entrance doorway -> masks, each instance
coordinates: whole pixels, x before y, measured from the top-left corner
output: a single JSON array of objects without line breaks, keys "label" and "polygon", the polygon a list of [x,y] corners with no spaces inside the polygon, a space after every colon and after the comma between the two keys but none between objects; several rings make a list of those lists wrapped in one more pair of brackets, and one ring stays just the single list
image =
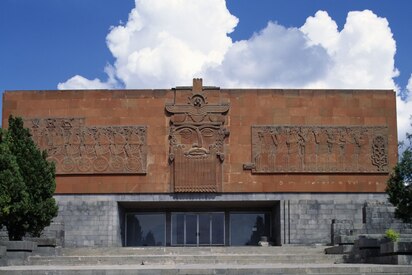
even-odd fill
[{"label": "entrance doorway", "polygon": [[281,245],[281,237],[281,218],[280,203],[276,201],[254,202],[239,201],[223,202],[191,202],[163,202],[119,203],[119,210],[123,213],[121,222],[123,242],[123,246],[187,246],[191,247],[204,246],[256,246],[264,235],[273,245]]},{"label": "entrance doorway", "polygon": [[171,212],[171,237],[172,245],[181,246],[200,246],[221,245],[225,244],[225,224],[224,220],[225,218],[224,212],[203,212],[199,213],[185,212]]}]

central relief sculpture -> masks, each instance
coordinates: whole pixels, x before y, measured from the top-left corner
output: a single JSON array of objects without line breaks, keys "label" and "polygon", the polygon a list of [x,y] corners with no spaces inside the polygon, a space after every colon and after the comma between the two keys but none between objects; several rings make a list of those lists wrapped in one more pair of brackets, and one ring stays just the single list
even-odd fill
[{"label": "central relief sculpture", "polygon": [[171,114],[170,123],[169,141],[170,145],[169,158],[171,169],[173,192],[220,192],[222,183],[222,164],[224,160],[224,139],[229,135],[229,131],[223,127],[225,120],[225,116],[229,109],[229,105],[220,102],[220,96],[215,96],[216,94],[220,95],[219,88],[214,87],[210,89],[217,104],[209,104],[207,96],[208,88],[203,89],[201,79],[194,79],[193,87],[191,91],[184,88],[178,89],[177,93],[187,94],[186,104],[180,104],[176,103],[176,98],[180,96],[175,94],[174,103],[168,103],[165,107],[167,112]]}]

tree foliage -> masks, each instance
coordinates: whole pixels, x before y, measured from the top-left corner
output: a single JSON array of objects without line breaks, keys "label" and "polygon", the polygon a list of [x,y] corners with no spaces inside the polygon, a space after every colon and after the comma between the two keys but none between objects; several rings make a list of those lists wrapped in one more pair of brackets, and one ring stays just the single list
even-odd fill
[{"label": "tree foliage", "polygon": [[58,209],[53,196],[55,189],[55,169],[54,164],[47,161],[45,152],[41,152],[33,141],[29,130],[23,127],[23,122],[21,118],[9,116],[9,129],[2,134],[1,145],[2,154],[0,171],[2,190],[1,204],[2,204],[0,224],[6,226],[11,240],[20,240],[28,233],[34,236],[39,236],[45,227],[50,225],[52,219],[57,216]]},{"label": "tree foliage", "polygon": [[5,226],[7,229],[11,240],[18,239],[21,237],[19,232],[23,232],[28,229],[28,225],[24,218],[27,214],[28,210],[28,193],[19,169],[15,156],[11,154],[6,137],[2,131],[0,134],[0,179],[0,227]]},{"label": "tree foliage", "polygon": [[412,134],[407,134],[407,142],[410,143],[406,146],[406,150],[402,154],[400,160],[395,167],[387,183],[387,187],[386,191],[389,197],[389,201],[396,207],[395,214],[396,217],[407,223],[412,223]]}]

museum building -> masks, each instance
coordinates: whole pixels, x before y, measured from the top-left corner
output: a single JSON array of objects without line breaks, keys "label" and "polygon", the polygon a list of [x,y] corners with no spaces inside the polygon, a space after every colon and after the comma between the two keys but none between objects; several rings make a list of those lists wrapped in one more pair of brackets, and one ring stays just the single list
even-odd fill
[{"label": "museum building", "polygon": [[66,247],[97,246],[234,246],[257,245],[263,235],[274,245],[331,243],[331,224],[337,220],[351,221],[355,226],[365,222],[365,203],[386,201],[385,188],[389,174],[397,159],[396,97],[394,90],[318,90],[296,89],[221,89],[217,87],[203,86],[202,79],[193,79],[193,85],[159,90],[74,90],[52,91],[6,91],[3,95],[3,126],[7,128],[7,119],[10,114],[22,117],[39,147],[47,151],[49,160],[56,164],[56,188],[55,197],[59,206],[59,214],[55,221],[64,225],[64,242]]}]

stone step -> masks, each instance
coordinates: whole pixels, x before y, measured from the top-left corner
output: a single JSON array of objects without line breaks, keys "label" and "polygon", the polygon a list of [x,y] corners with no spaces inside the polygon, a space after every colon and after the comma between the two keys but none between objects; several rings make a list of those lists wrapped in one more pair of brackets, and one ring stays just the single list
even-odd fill
[{"label": "stone step", "polygon": [[120,274],[126,275],[133,274],[161,274],[165,275],[174,274],[220,274],[224,275],[245,274],[305,274],[342,275],[379,274],[392,275],[411,274],[410,266],[406,266],[355,264],[297,264],[293,265],[273,264],[226,265],[218,264],[212,266],[202,264],[178,265],[151,266],[147,265],[131,265],[117,266],[109,265],[87,266],[18,266],[0,267],[0,274],[6,274],[13,275],[17,274],[28,275],[53,274],[65,275],[72,274],[82,275],[99,274],[99,275]]},{"label": "stone step", "polygon": [[332,263],[342,261],[342,255],[326,255],[316,254],[312,255],[280,254],[276,255],[270,254],[230,254],[226,255],[222,254],[206,254],[202,255],[123,255],[89,256],[59,256],[55,257],[37,256],[32,256],[28,258],[28,265],[60,265],[64,266],[85,265],[132,265],[136,264],[153,265],[184,264],[207,264],[211,265],[220,264],[231,264],[246,265],[251,263],[258,264],[289,263]]},{"label": "stone step", "polygon": [[104,255],[181,255],[179,254],[188,255],[219,254],[275,254],[275,255],[280,254],[324,254],[325,246],[285,246],[279,247],[274,246],[270,247],[130,247],[112,248],[114,247],[106,248],[63,248],[61,251],[61,255],[66,256],[84,256],[97,255],[95,256]]}]

